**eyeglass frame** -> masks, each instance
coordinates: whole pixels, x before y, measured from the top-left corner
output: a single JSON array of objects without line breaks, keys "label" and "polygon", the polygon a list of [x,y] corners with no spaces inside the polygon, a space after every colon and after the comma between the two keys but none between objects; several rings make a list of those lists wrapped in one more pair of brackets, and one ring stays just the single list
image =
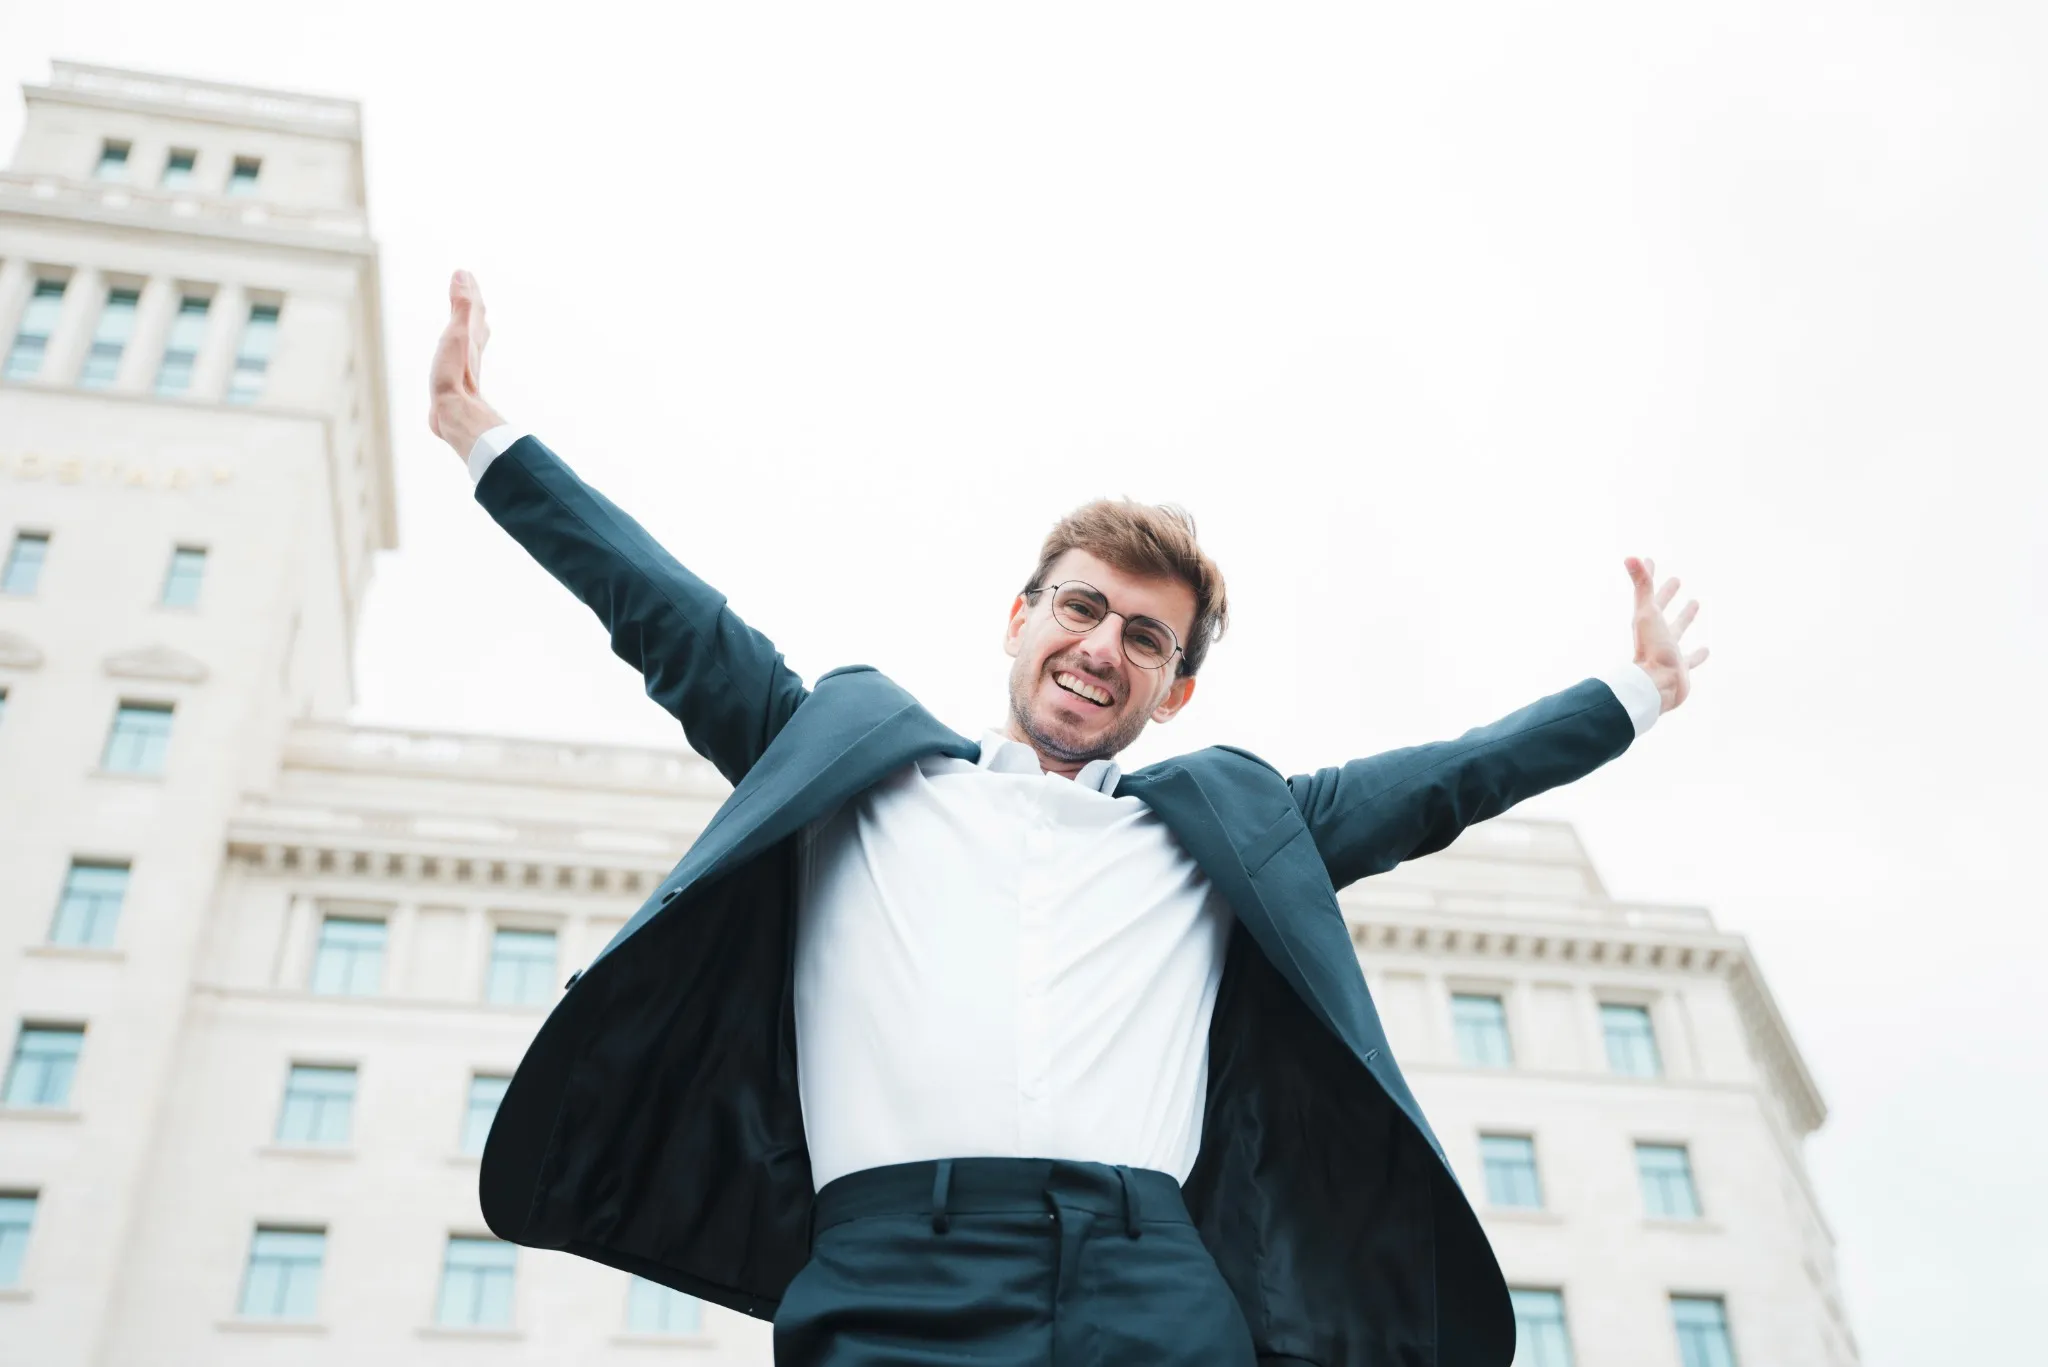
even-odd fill
[{"label": "eyeglass frame", "polygon": [[[1112,608],[1106,593],[1084,580],[1072,579],[1023,591],[1021,596],[1028,600],[1037,594],[1052,592],[1056,601],[1058,590],[1069,585],[1080,585],[1101,600],[1105,621],[1109,616],[1122,617],[1124,624],[1118,635],[1119,647],[1128,662],[1134,667],[1150,670],[1162,670],[1173,664],[1176,654],[1185,659],[1185,649],[1175,631],[1166,623],[1146,614],[1138,614],[1139,619],[1157,625],[1173,643],[1173,648],[1158,665],[1146,665],[1132,658],[1124,637],[1133,617]],[[1048,614],[1054,622],[1070,634],[1084,637],[1094,629],[1078,630],[1067,626],[1059,617],[1055,607]]]}]

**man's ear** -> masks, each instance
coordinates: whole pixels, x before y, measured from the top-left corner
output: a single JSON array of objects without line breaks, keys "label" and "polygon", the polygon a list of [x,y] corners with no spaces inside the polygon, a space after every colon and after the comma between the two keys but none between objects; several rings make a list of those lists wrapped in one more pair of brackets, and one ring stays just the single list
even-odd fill
[{"label": "man's ear", "polygon": [[1151,720],[1163,723],[1171,720],[1190,700],[1195,690],[1196,679],[1192,676],[1183,676],[1177,678],[1168,691],[1165,698],[1151,714]]},{"label": "man's ear", "polygon": [[1022,632],[1029,613],[1029,604],[1026,598],[1020,595],[1014,599],[1007,623],[1004,644],[1005,653],[1014,658],[1020,653]]}]

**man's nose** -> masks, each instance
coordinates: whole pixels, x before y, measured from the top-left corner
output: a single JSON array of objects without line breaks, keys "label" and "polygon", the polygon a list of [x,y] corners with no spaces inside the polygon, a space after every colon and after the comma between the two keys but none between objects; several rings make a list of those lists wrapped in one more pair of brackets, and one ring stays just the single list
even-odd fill
[{"label": "man's nose", "polygon": [[1103,673],[1113,672],[1122,655],[1122,619],[1115,616],[1107,616],[1081,639],[1082,654]]}]

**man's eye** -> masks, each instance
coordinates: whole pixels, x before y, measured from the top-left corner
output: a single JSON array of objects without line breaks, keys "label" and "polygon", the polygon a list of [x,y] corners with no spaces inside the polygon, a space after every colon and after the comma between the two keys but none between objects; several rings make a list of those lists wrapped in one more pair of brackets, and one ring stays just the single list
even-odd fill
[{"label": "man's eye", "polygon": [[1152,632],[1141,630],[1135,630],[1129,633],[1132,640],[1140,649],[1160,654],[1164,654],[1167,648],[1162,640]]}]

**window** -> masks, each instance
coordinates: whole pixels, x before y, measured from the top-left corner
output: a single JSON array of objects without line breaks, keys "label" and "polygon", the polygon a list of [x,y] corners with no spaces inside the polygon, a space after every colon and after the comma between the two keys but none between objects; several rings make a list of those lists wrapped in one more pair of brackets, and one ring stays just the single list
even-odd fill
[{"label": "window", "polygon": [[68,1104],[84,1033],[82,1026],[39,1026],[24,1024],[20,1030],[0,1103],[12,1107],[61,1109]]},{"label": "window", "polygon": [[111,772],[154,774],[161,773],[170,734],[173,712],[172,705],[122,702],[118,707],[102,760],[102,768]]},{"label": "window", "polygon": [[226,193],[231,196],[246,196],[255,194],[261,163],[260,158],[248,157],[236,157],[233,162],[231,174],[226,187]]},{"label": "window", "polygon": [[276,1134],[278,1144],[344,1145],[349,1141],[357,1072],[353,1066],[293,1065],[290,1069]]},{"label": "window", "polygon": [[50,944],[107,948],[113,941],[130,873],[128,865],[74,860],[68,871],[49,933]]},{"label": "window", "polygon": [[1641,1077],[1654,1077],[1660,1075],[1661,1067],[1648,1008],[1643,1006],[1603,1003],[1600,1007],[1601,1023],[1610,1070],[1618,1074]]},{"label": "window", "polygon": [[488,1001],[501,1004],[534,1004],[546,1001],[551,992],[555,971],[555,934],[551,931],[499,929],[494,934],[486,995]]},{"label": "window", "polygon": [[1554,1290],[1510,1289],[1510,1299],[1516,1327],[1516,1351],[1511,1367],[1570,1367],[1572,1360],[1561,1292]]},{"label": "window", "polygon": [[188,188],[191,183],[196,162],[196,154],[192,149],[170,149],[160,183],[162,187],[168,189]]},{"label": "window", "polygon": [[48,551],[49,535],[42,533],[22,532],[17,534],[11,547],[4,571],[0,576],[0,591],[10,595],[24,596],[31,595],[36,591]]},{"label": "window", "polygon": [[337,995],[371,995],[379,991],[387,927],[383,920],[327,916],[322,923],[309,986],[314,993]]},{"label": "window", "polygon": [[0,376],[10,380],[31,380],[40,370],[51,334],[59,317],[67,282],[63,280],[39,279],[22,313],[18,329]]},{"label": "window", "polygon": [[626,1329],[634,1333],[680,1336],[699,1333],[701,1325],[701,1304],[693,1297],[634,1275],[629,1288]]},{"label": "window", "polygon": [[462,1135],[462,1153],[470,1155],[480,1155],[484,1148],[489,1131],[510,1080],[504,1076],[476,1075],[471,1078]]},{"label": "window", "polygon": [[198,352],[203,341],[211,301],[208,297],[188,295],[182,297],[179,309],[168,331],[156,384],[157,395],[170,396],[184,393],[190,386]]},{"label": "window", "polygon": [[188,607],[196,605],[205,567],[206,553],[204,548],[181,546],[174,549],[162,589],[161,602],[165,606]]},{"label": "window", "polygon": [[132,334],[139,300],[139,290],[132,288],[114,288],[109,290],[105,306],[101,312],[78,382],[83,388],[105,388],[116,379],[120,361]]},{"label": "window", "polygon": [[229,403],[249,403],[261,394],[270,360],[274,350],[280,309],[276,304],[254,304],[251,308],[235,359],[226,399]]},{"label": "window", "polygon": [[1499,996],[1458,994],[1452,997],[1453,1024],[1459,1058],[1468,1065],[1486,1067],[1508,1067],[1513,1061],[1503,1002]]},{"label": "window", "polygon": [[1672,1296],[1671,1302],[1682,1367],[1734,1367],[1735,1361],[1729,1336],[1724,1301],[1718,1297]]},{"label": "window", "polygon": [[1700,1213],[1687,1150],[1684,1146],[1645,1143],[1635,1145],[1640,1184],[1646,1213],[1653,1218],[1684,1220],[1698,1219]]},{"label": "window", "polygon": [[1480,1142],[1488,1201],[1493,1207],[1539,1209],[1543,1205],[1537,1170],[1533,1140],[1527,1136],[1481,1135]]},{"label": "window", "polygon": [[0,1289],[20,1286],[22,1268],[33,1222],[37,1198],[33,1193],[0,1192]]},{"label": "window", "polygon": [[131,144],[124,141],[104,140],[100,157],[95,167],[94,178],[103,181],[124,181],[127,177],[127,165]]},{"label": "window", "polygon": [[252,1240],[239,1311],[242,1318],[310,1321],[316,1313],[320,1274],[324,1253],[325,1231],[258,1227]]},{"label": "window", "polygon": [[437,1319],[441,1325],[465,1327],[506,1327],[511,1323],[513,1286],[516,1246],[489,1238],[451,1236],[448,1242]]}]

